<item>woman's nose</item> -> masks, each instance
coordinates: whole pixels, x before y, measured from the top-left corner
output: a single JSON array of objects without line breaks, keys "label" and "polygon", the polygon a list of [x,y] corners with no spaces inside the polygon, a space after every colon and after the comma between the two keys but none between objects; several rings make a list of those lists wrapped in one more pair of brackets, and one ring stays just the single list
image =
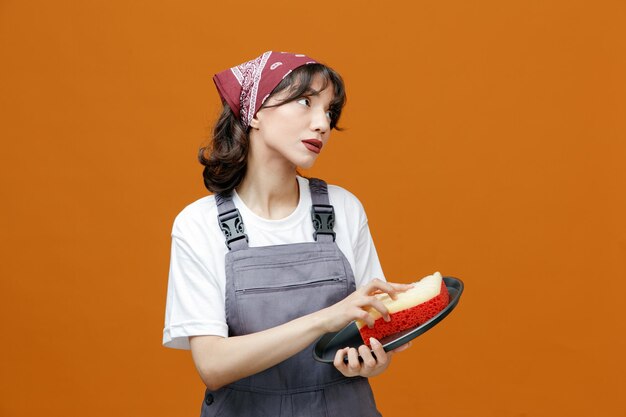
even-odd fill
[{"label": "woman's nose", "polygon": [[330,121],[328,117],[327,112],[323,109],[319,109],[312,112],[311,126],[311,130],[318,131],[322,133],[328,132],[330,128]]}]

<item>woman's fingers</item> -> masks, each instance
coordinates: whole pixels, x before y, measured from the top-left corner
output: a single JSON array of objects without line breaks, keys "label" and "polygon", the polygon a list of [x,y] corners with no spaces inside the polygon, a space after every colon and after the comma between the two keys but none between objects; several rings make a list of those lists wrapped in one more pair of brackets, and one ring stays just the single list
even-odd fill
[{"label": "woman's fingers", "polygon": [[363,364],[360,371],[359,375],[365,377],[370,377],[375,376],[383,372],[389,366],[392,354],[394,353],[384,351],[382,344],[377,340],[373,338],[370,338],[371,349],[365,345],[361,345],[358,350],[363,360]]},{"label": "woman's fingers", "polygon": [[370,294],[376,290],[380,290],[380,291],[388,294],[393,300],[397,299],[397,293],[405,291],[413,287],[413,284],[402,284],[392,283],[386,282],[376,278],[370,281],[367,285],[363,287],[365,294]]},{"label": "woman's fingers", "polygon": [[[367,296],[364,298],[356,299],[357,305],[361,308],[368,306],[378,311],[385,321],[391,321],[389,311],[385,305],[376,295],[379,293],[387,293],[393,299],[397,299],[397,293],[399,292],[406,291],[414,286],[411,284],[401,284],[389,283],[378,279],[374,279],[361,290],[362,295]],[[366,323],[370,328],[374,325],[373,320],[371,320],[366,315],[362,314],[358,318]]]},{"label": "woman's fingers", "polygon": [[339,349],[336,353],[333,363],[336,369],[337,369],[343,374],[346,376],[350,376],[346,373],[348,373],[348,369],[347,365],[344,361],[345,356],[347,353],[349,348],[342,348],[344,349]]},{"label": "woman's fingers", "polygon": [[360,355],[363,360],[363,367],[362,372],[366,375],[370,374],[375,368],[377,365],[377,359],[373,356],[371,351],[369,347],[365,345],[361,345],[358,350]]},{"label": "woman's fingers", "polygon": [[389,312],[386,306],[379,299],[374,296],[371,296],[368,304],[379,312],[385,321],[390,321],[391,319],[389,315]]},{"label": "woman's fingers", "polygon": [[[350,377],[359,375],[364,377],[368,377],[377,375],[384,371],[389,365],[392,356],[397,352],[407,349],[411,344],[410,342],[386,353],[381,343],[376,338],[370,338],[370,342],[371,348],[365,345],[358,346],[358,349],[346,347],[337,351],[334,358],[333,365],[344,375]],[[344,360],[347,355],[347,362]]]},{"label": "woman's fingers", "polygon": [[397,293],[405,292],[406,291],[414,287],[414,284],[393,283],[389,283],[394,289],[393,295],[389,293],[388,293],[393,300],[397,299]]},{"label": "woman's fingers", "polygon": [[337,331],[351,321],[357,319],[366,323],[370,328],[374,326],[375,321],[369,312],[373,309],[377,311],[386,321],[390,320],[389,312],[386,306],[374,295],[377,293],[388,293],[391,298],[396,298],[398,292],[406,291],[414,285],[410,284],[402,284],[388,283],[379,279],[374,279],[364,286],[358,289],[343,300],[330,307],[323,310],[322,317],[322,323],[326,332],[330,332]]},{"label": "woman's fingers", "polygon": [[356,348],[349,348],[348,351],[348,364],[347,366],[349,371],[354,375],[358,375],[361,369],[361,364],[359,361],[359,356]]},{"label": "woman's fingers", "polygon": [[356,314],[356,318],[366,323],[369,328],[373,328],[375,323],[374,319],[368,311],[364,309],[360,309],[360,311]]},{"label": "woman's fingers", "polygon": [[370,337],[370,344],[375,355],[376,355],[377,361],[379,365],[386,365],[389,359],[389,356],[387,352],[385,352],[383,347],[381,343],[376,339],[372,337],[371,339]]},{"label": "woman's fingers", "polygon": [[377,278],[372,280],[367,284],[363,288],[364,293],[369,295],[370,294],[377,290],[387,293],[394,299],[395,293],[396,295],[396,290],[391,283],[386,282]]},{"label": "woman's fingers", "polygon": [[[362,366],[359,360],[358,349],[346,347],[337,351],[333,363],[334,365],[344,376],[351,377],[359,375],[361,372]],[[347,363],[343,360],[346,356],[346,354],[348,359]]]}]

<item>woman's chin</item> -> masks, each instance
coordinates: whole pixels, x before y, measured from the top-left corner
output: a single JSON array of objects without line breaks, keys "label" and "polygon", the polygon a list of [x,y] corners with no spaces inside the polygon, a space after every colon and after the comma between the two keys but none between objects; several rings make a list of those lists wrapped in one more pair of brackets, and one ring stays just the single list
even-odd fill
[{"label": "woman's chin", "polygon": [[315,159],[310,159],[312,160],[304,161],[303,161],[297,165],[300,168],[305,169],[309,169],[313,167],[315,163]]}]

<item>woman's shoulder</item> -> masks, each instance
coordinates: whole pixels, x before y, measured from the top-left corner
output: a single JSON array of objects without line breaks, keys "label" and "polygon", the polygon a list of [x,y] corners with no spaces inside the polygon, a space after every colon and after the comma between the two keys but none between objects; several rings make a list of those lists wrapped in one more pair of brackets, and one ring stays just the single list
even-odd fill
[{"label": "woman's shoulder", "polygon": [[358,233],[367,222],[367,216],[364,207],[358,197],[353,193],[342,186],[332,184],[328,184],[328,189],[330,204],[333,205],[337,219],[335,224],[338,227],[343,224],[348,232],[352,239],[358,239],[359,235]]},{"label": "woman's shoulder", "polygon": [[329,198],[332,204],[341,204],[349,208],[363,210],[363,207],[360,201],[355,194],[343,187],[338,185],[332,184],[328,184],[328,188]]},{"label": "woman's shoulder", "polygon": [[183,208],[175,218],[172,232],[173,234],[184,235],[199,229],[206,229],[208,225],[217,224],[217,220],[210,222],[211,218],[217,219],[217,208],[214,195],[208,195],[194,201]]},{"label": "woman's shoulder", "polygon": [[334,184],[327,183],[327,187],[329,196],[330,203],[337,209],[341,209],[345,212],[350,213],[357,213],[360,215],[365,213],[363,205],[356,195],[342,186]]}]

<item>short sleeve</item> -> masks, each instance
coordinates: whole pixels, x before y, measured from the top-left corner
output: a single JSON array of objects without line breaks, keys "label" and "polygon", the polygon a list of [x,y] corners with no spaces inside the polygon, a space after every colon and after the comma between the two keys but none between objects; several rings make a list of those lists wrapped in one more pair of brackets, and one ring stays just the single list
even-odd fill
[{"label": "short sleeve", "polygon": [[370,281],[376,278],[385,280],[384,274],[378,256],[373,239],[370,232],[368,221],[362,206],[359,226],[356,242],[354,249],[355,255],[355,278],[357,288],[366,284]]},{"label": "short sleeve", "polygon": [[228,333],[225,317],[223,287],[217,277],[206,266],[191,245],[183,238],[173,234],[172,238],[170,264],[166,305],[165,324],[163,334],[163,346],[173,348],[190,349],[188,337],[198,335],[214,335],[226,337]]}]

